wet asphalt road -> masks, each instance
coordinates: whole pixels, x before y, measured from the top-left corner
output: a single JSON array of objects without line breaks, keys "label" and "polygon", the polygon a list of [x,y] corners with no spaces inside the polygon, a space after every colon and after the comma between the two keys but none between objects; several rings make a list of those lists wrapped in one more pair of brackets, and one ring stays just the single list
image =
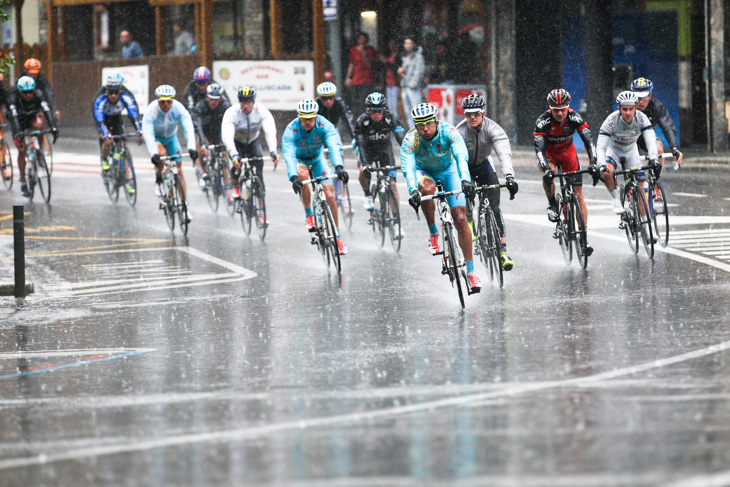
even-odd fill
[{"label": "wet asphalt road", "polygon": [[[265,241],[243,235],[240,223],[221,210],[214,216],[199,189],[189,185],[194,218],[187,240],[177,230],[171,235],[152,193],[152,174],[146,159],[138,157],[140,195],[136,208],[109,202],[99,178],[92,145],[58,146],[51,206],[36,202],[26,207],[28,272],[38,291],[22,304],[3,297],[0,308],[0,485],[381,486],[685,486],[730,485],[729,294],[730,223],[725,190],[729,180],[726,168],[684,170],[664,177],[673,223],[670,247],[650,260],[629,250],[604,188],[587,188],[590,240],[595,249],[587,271],[565,264],[544,212],[546,203],[532,161],[517,162],[519,193],[513,202],[503,195],[510,253],[516,264],[501,290],[488,282],[482,263],[475,262],[486,288],[461,310],[457,296],[426,249],[427,228],[402,201],[405,238],[400,254],[376,246],[366,221],[361,192],[352,184],[356,213],[352,231],[342,230],[349,249],[340,277],[327,269],[304,231],[302,209],[282,170],[265,172],[270,225]],[[0,220],[0,253],[9,261],[12,219]],[[10,193],[0,190],[2,210],[22,202],[17,185]]]}]

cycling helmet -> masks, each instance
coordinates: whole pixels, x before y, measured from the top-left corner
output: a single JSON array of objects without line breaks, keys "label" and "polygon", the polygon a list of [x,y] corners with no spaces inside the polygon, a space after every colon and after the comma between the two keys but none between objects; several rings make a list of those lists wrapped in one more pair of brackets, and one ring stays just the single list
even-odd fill
[{"label": "cycling helmet", "polygon": [[569,105],[571,100],[569,92],[564,89],[554,89],[548,94],[547,99],[548,106],[552,109],[557,108],[561,108]]},{"label": "cycling helmet", "polygon": [[176,93],[175,89],[169,85],[160,85],[155,91],[155,95],[158,100],[171,100],[175,97]]},{"label": "cycling helmet", "polygon": [[254,100],[257,95],[255,89],[249,86],[243,86],[238,90],[237,94],[239,101],[250,100]]},{"label": "cycling helmet", "polygon": [[119,92],[122,87],[122,83],[117,76],[109,76],[104,87],[106,92]]},{"label": "cycling helmet", "polygon": [[386,103],[385,98],[382,93],[377,92],[373,92],[366,97],[365,101],[365,105],[366,109],[384,110]]},{"label": "cycling helmet", "polygon": [[636,93],[629,91],[623,91],[616,97],[616,103],[620,106],[636,106],[638,102],[638,97]]},{"label": "cycling helmet", "polygon": [[30,58],[25,61],[24,66],[29,74],[36,74],[40,72],[42,66],[41,62],[37,59],[33,58]]},{"label": "cycling helmet", "polygon": [[480,95],[476,94],[470,94],[462,100],[462,107],[466,113],[467,112],[484,111],[486,105],[486,101],[484,97]]},{"label": "cycling helmet", "polygon": [[208,68],[204,66],[201,66],[194,71],[193,77],[195,82],[200,83],[209,82],[210,80],[211,74]]},{"label": "cycling helmet", "polygon": [[222,87],[217,83],[210,83],[206,89],[206,96],[211,99],[216,100],[221,99],[224,91]]},{"label": "cycling helmet", "polygon": [[318,95],[322,97],[326,97],[335,96],[337,91],[336,85],[331,82],[323,82],[317,86],[316,90]]},{"label": "cycling helmet", "polygon": [[432,104],[428,103],[422,103],[413,108],[411,112],[411,116],[416,123],[424,123],[436,120],[438,114],[438,110],[436,106]]},{"label": "cycling helmet", "polygon": [[306,119],[316,118],[319,108],[319,106],[315,100],[309,99],[304,99],[299,102],[297,106],[297,110],[299,117]]},{"label": "cycling helmet", "polygon": [[632,92],[635,92],[638,97],[641,98],[648,96],[652,92],[653,88],[653,83],[649,79],[641,77],[633,81],[630,88]]},{"label": "cycling helmet", "polygon": [[28,76],[23,76],[18,79],[17,83],[17,87],[19,91],[23,92],[27,92],[35,90],[36,85],[35,81],[32,77]]}]

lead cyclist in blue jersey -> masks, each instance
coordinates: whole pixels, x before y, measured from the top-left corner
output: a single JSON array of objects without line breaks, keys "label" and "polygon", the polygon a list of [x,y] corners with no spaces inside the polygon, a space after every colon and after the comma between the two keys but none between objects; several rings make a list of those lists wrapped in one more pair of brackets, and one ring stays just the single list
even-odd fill
[{"label": "lead cyclist in blue jersey", "polygon": [[421,195],[430,195],[436,192],[436,181],[441,181],[445,192],[461,189],[464,193],[448,196],[448,201],[458,234],[459,242],[466,261],[467,273],[472,293],[480,292],[482,283],[474,271],[472,241],[471,234],[466,218],[466,197],[473,197],[474,191],[468,165],[468,152],[464,139],[452,124],[437,121],[438,110],[433,104],[423,103],[416,106],[410,113],[416,125],[406,135],[401,146],[401,168],[405,178],[410,196],[409,203],[415,210],[423,204],[423,212],[430,231],[429,246],[433,254],[439,253],[438,230],[434,220],[435,204],[433,200],[421,202]]},{"label": "lead cyclist in blue jersey", "polygon": [[[295,193],[301,194],[306,216],[306,225],[310,230],[314,228],[314,217],[310,206],[311,192],[308,186],[303,186],[302,180],[309,179],[309,168],[311,167],[313,176],[318,177],[328,174],[328,166],[322,147],[327,147],[338,177],[344,183],[348,183],[349,175],[344,169],[341,153],[341,140],[338,132],[332,123],[318,113],[319,107],[315,100],[303,99],[297,106],[298,117],[288,124],[282,138],[282,151],[287,167],[288,176]],[[347,250],[339,231],[338,215],[336,202],[334,196],[332,180],[323,180],[323,188],[337,228],[337,244],[340,255],[345,255]]]},{"label": "lead cyclist in blue jersey", "polygon": [[[181,147],[177,136],[178,124],[182,125],[190,156],[194,161],[198,157],[194,127],[191,116],[182,104],[174,99],[176,92],[172,86],[166,85],[161,85],[155,91],[156,100],[148,106],[143,117],[142,130],[145,142],[153,164],[156,168],[156,188],[157,196],[161,195],[161,173],[163,166],[160,157],[168,155],[176,156],[177,168],[182,182],[185,200],[187,201],[186,184],[182,169]],[[192,219],[188,204],[188,220]]]}]

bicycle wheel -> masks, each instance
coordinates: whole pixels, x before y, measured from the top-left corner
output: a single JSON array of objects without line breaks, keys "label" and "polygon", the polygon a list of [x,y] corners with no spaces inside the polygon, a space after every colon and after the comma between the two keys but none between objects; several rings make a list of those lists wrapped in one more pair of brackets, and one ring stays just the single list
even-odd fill
[{"label": "bicycle wheel", "polygon": [[[653,259],[654,253],[654,246],[653,225],[646,199],[643,197],[636,198],[637,206],[637,220],[639,223],[637,233],[640,233],[643,246],[649,259]],[[643,193],[642,189],[638,190]]]},{"label": "bicycle wheel", "polygon": [[[385,213],[385,217],[389,232],[391,243],[395,251],[399,252],[401,246],[400,229],[400,217],[398,203],[395,191],[389,184],[386,194],[386,204],[387,212]],[[396,227],[398,232],[396,235]]]},{"label": "bicycle wheel", "polygon": [[558,198],[559,220],[557,224],[556,230],[564,259],[566,264],[570,265],[572,261],[572,242],[570,234],[570,227],[571,217],[568,202],[563,202],[562,197]]},{"label": "bicycle wheel", "polygon": [[351,229],[353,217],[354,213],[352,209],[352,205],[348,185],[338,180],[337,185],[338,191],[336,199],[339,209],[339,213],[344,221],[348,229]]},{"label": "bicycle wheel", "polygon": [[258,176],[254,176],[252,183],[252,218],[254,219],[258,234],[262,242],[265,238],[268,224],[266,217],[266,208],[262,182]]},{"label": "bicycle wheel", "polygon": [[242,195],[239,204],[240,215],[243,231],[248,237],[250,234],[252,225],[251,222],[252,214],[254,213],[253,206],[253,194],[247,182],[246,185],[242,185],[241,190]]},{"label": "bicycle wheel", "polygon": [[[6,189],[11,190],[13,183],[13,167],[12,160],[8,145],[5,143],[4,139],[0,139],[0,150],[2,150],[3,156],[2,177],[3,183]],[[6,172],[8,173],[6,178]]]},{"label": "bicycle wheel", "polygon": [[669,232],[669,214],[664,191],[659,181],[654,182],[649,188],[650,204],[649,204],[653,220],[654,232],[661,246],[665,248],[668,244]]},{"label": "bicycle wheel", "polygon": [[385,193],[376,188],[376,190],[372,193],[376,199],[374,203],[374,208],[371,212],[371,219],[373,226],[374,237],[377,245],[381,248],[384,246],[386,227],[386,217],[388,210],[388,203],[386,199]]},{"label": "bicycle wheel", "polygon": [[51,195],[51,182],[49,170],[44,155],[40,150],[36,150],[36,158],[35,162],[36,168],[36,177],[41,194],[46,203],[50,203]]},{"label": "bicycle wheel", "polygon": [[118,202],[120,179],[120,169],[117,163],[111,159],[109,160],[111,167],[104,175],[105,179],[105,184],[109,198],[114,203]]},{"label": "bicycle wheel", "polygon": [[341,271],[341,261],[339,251],[337,244],[337,228],[335,225],[334,219],[330,208],[326,201],[322,201],[324,207],[323,211],[325,227],[325,245],[328,255],[328,262],[331,262],[334,266],[338,273]]},{"label": "bicycle wheel", "polygon": [[207,200],[211,209],[215,213],[217,213],[219,203],[219,199],[223,188],[220,179],[220,170],[216,159],[211,159],[211,162],[208,167],[208,172],[209,178],[206,184],[207,190],[205,192]]},{"label": "bicycle wheel", "polygon": [[447,271],[453,287],[455,281],[462,309],[466,306],[465,305],[460,275],[459,257],[454,239],[453,228],[449,222],[443,225],[444,257],[446,260]]},{"label": "bicycle wheel", "polygon": [[[325,265],[329,266],[330,259],[326,247],[327,242],[326,240],[323,207],[319,202],[316,191],[312,193],[311,209],[314,215],[315,227],[312,239],[312,243],[316,245],[324,261]],[[326,202],[324,204],[326,207]]]},{"label": "bicycle wheel", "polygon": [[487,240],[488,259],[490,264],[490,276],[492,280],[497,279],[501,289],[503,286],[503,269],[500,262],[499,256],[501,248],[501,238],[494,214],[489,207],[485,215],[488,215]]},{"label": "bicycle wheel", "polygon": [[588,256],[586,252],[587,242],[587,230],[584,221],[581,207],[577,200],[577,197],[573,196],[571,203],[571,211],[574,218],[573,225],[573,240],[575,244],[575,252],[582,269],[587,269]]},{"label": "bicycle wheel", "polygon": [[[130,177],[126,179],[126,171],[122,168],[121,174],[125,181],[125,196],[129,205],[133,207],[136,205],[137,196],[136,173],[133,164],[132,157],[130,153],[125,151],[123,160],[129,171]],[[126,186],[128,184],[132,188],[133,192],[131,194]]]},{"label": "bicycle wheel", "polygon": [[187,208],[187,203],[184,197],[182,181],[179,174],[175,174],[174,185],[175,204],[178,215],[179,222],[179,226],[184,235],[187,235],[189,223]]},{"label": "bicycle wheel", "polygon": [[42,137],[41,143],[46,161],[47,161],[47,166],[49,169],[49,174],[52,174],[53,170],[53,156],[52,145],[50,142],[47,134],[44,134]]},{"label": "bicycle wheel", "polygon": [[640,232],[640,219],[637,219],[638,211],[633,194],[634,186],[628,186],[630,187],[623,186],[621,190],[621,195],[623,206],[625,211],[622,217],[622,222],[626,235],[628,243],[632,251],[636,254],[638,253],[638,238],[637,227]]}]

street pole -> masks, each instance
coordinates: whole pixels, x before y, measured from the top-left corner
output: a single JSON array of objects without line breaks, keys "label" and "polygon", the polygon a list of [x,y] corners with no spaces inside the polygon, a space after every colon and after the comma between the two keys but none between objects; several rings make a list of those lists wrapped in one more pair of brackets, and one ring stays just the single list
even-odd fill
[{"label": "street pole", "polygon": [[26,296],[25,273],[25,260],[24,237],[24,207],[16,205],[13,209],[14,235],[14,253],[15,275],[15,298],[23,298]]}]

